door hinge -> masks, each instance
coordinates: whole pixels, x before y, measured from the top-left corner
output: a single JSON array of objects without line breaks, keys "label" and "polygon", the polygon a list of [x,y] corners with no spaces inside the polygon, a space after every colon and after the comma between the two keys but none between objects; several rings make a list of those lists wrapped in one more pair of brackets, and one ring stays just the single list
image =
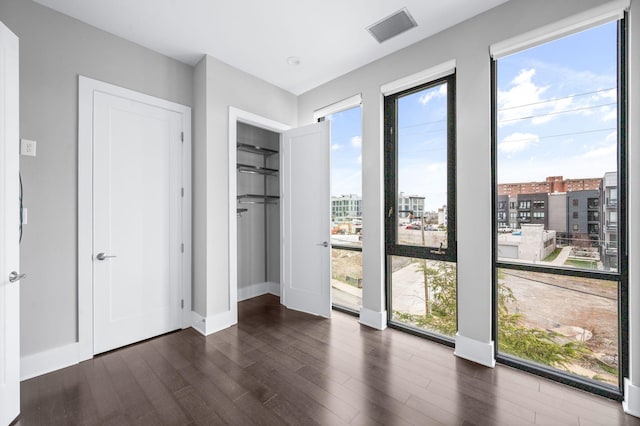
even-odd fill
[{"label": "door hinge", "polygon": [[181,137],[180,135],[181,139],[182,144],[184,141],[184,132],[181,132]]},{"label": "door hinge", "polygon": [[181,197],[184,197],[184,188],[181,188]]},{"label": "door hinge", "polygon": [[181,246],[181,252],[184,253],[184,243],[182,243]]},{"label": "door hinge", "polygon": [[181,299],[181,309],[184,309],[184,299]]}]

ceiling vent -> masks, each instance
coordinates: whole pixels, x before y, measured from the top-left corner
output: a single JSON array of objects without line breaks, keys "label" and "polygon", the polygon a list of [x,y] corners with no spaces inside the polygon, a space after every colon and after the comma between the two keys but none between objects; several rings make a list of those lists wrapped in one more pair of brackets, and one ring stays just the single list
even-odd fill
[{"label": "ceiling vent", "polygon": [[366,28],[375,39],[380,43],[392,38],[408,30],[417,26],[417,24],[406,8],[400,10]]}]

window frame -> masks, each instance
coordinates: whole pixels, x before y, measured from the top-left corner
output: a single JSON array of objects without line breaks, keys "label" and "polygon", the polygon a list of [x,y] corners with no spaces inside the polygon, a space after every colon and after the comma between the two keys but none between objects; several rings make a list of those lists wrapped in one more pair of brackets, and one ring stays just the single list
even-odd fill
[{"label": "window frame", "polygon": [[[363,132],[362,96],[359,94],[323,108],[314,112],[314,121],[321,122],[326,120],[326,116],[346,111],[358,107],[360,108],[361,126],[361,137]],[[362,253],[363,249],[362,245],[358,246],[352,245],[343,245],[330,243],[330,249],[360,252]],[[360,312],[350,307],[337,304],[332,302],[332,309],[337,311],[346,313],[358,317],[360,316]],[[364,209],[362,209],[362,215],[364,218]],[[331,205],[331,212],[333,212],[333,205]],[[365,194],[360,194],[363,199]],[[361,192],[365,192],[363,187]],[[344,210],[344,204],[342,207]]]},{"label": "window frame", "polygon": [[[456,175],[456,74],[454,68],[450,73],[406,89],[384,95],[383,99],[384,159],[384,229],[386,300],[388,326],[453,347],[455,346],[455,339],[413,327],[393,320],[392,293],[392,268],[391,264],[393,256],[449,262],[455,264],[457,269]],[[447,248],[442,250],[437,247],[407,245],[398,243],[398,199],[400,194],[398,186],[398,148],[397,137],[398,99],[436,86],[447,83]]]},{"label": "window frame", "polygon": [[[492,57],[490,65],[491,83],[491,127],[492,185],[492,238],[493,242],[492,257],[492,338],[494,342],[494,355],[497,362],[535,374],[552,380],[618,401],[623,399],[624,378],[629,376],[629,359],[628,258],[628,213],[626,204],[628,195],[627,188],[628,177],[627,150],[628,141],[627,134],[627,58],[628,54],[627,31],[628,18],[625,11],[622,17],[599,23],[601,25],[617,21],[617,96],[618,160],[617,168],[618,234],[618,272],[585,270],[522,264],[499,260],[497,250],[498,245],[496,220],[498,192],[497,171],[497,150],[498,120],[497,103],[498,77],[497,62],[500,58]],[[508,269],[612,281],[618,283],[618,343],[619,363],[618,388],[606,385],[523,359],[499,352],[498,331],[498,269]],[[572,32],[559,34],[551,41],[557,40],[572,34]],[[525,46],[511,53],[515,53],[533,46]],[[582,30],[587,30],[594,26],[585,26]]]}]

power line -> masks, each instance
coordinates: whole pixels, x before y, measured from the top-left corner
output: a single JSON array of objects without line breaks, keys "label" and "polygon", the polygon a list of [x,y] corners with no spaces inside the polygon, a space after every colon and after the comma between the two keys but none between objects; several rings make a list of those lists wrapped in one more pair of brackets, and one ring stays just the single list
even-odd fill
[{"label": "power line", "polygon": [[504,141],[500,143],[512,143],[544,139],[569,136],[594,133],[616,130],[618,129],[614,127],[615,128],[609,128],[593,130],[588,131],[578,132],[559,134],[554,135],[542,136],[535,138],[526,138],[514,140]]},{"label": "power line", "polygon": [[567,99],[599,93],[617,89],[614,87],[610,88],[604,89],[594,91],[581,93],[558,98],[544,100],[531,103],[514,106],[500,109],[497,111],[502,111],[530,106],[546,103],[553,102],[560,100]]},{"label": "power line", "polygon": [[516,118],[510,119],[505,119],[497,120],[501,123],[530,119],[547,116],[549,116],[579,111],[597,108],[606,106],[617,105],[616,101],[611,103],[591,106],[572,109],[570,110],[558,111],[547,113]]},{"label": "power line", "polygon": [[417,127],[443,122],[445,122],[448,120],[446,119],[441,119],[443,120],[439,120],[433,121],[420,123],[409,125],[402,126],[398,127],[399,130],[402,129]]}]

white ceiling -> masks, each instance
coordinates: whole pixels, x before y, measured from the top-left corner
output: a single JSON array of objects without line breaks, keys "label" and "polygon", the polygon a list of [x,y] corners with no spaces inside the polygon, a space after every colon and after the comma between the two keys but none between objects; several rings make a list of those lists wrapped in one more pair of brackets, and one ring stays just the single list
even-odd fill
[{"label": "white ceiling", "polygon": [[[295,94],[299,94],[503,3],[508,0],[224,0],[34,0],[39,3],[101,29],[191,65],[195,65],[205,53],[238,68]],[[364,28],[397,11],[403,7],[407,7],[419,26],[379,45]],[[301,62],[298,66],[287,65],[286,59],[291,56],[298,56]]]}]

